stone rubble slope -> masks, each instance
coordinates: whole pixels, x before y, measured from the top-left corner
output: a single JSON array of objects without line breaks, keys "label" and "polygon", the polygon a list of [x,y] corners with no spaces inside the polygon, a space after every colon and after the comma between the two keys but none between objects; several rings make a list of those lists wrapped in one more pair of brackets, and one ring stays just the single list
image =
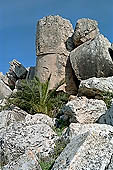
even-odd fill
[{"label": "stone rubble slope", "polygon": [[[49,76],[52,73],[50,85],[49,89],[51,89],[64,78],[67,82],[61,89],[73,95],[77,95],[63,107],[61,111],[64,114],[59,118],[63,118],[63,122],[69,120],[70,126],[63,131],[63,135],[59,138],[53,130],[56,119],[53,119],[46,115],[42,114],[30,115],[27,113],[16,107],[11,107],[10,109],[0,112],[0,159],[5,166],[1,169],[6,170],[10,169],[19,170],[29,170],[36,169],[41,170],[39,163],[39,159],[50,160],[50,155],[54,153],[55,146],[58,139],[62,139],[65,141],[70,141],[69,143],[56,160],[51,170],[113,170],[113,104],[108,111],[105,102],[97,99],[100,91],[113,92],[113,44],[99,32],[98,23],[94,20],[83,18],[78,20],[74,31],[71,22],[59,16],[48,16],[39,20],[37,25],[36,40],[36,52],[37,58],[35,67],[25,68],[21,63],[14,59],[14,60],[10,62],[10,68],[6,75],[0,74],[0,101],[3,107],[5,102],[5,98],[13,92],[17,91],[22,79],[28,80],[33,79],[34,75],[38,76],[41,82],[45,81]],[[89,97],[90,94],[90,99],[83,96]]]},{"label": "stone rubble slope", "polygon": [[52,170],[86,170],[112,170],[113,162],[113,127],[107,125],[89,124],[88,125],[74,124],[73,131],[72,130],[73,135],[75,133],[71,139],[70,143],[69,143],[60,155],[55,162],[54,166],[53,166]]}]

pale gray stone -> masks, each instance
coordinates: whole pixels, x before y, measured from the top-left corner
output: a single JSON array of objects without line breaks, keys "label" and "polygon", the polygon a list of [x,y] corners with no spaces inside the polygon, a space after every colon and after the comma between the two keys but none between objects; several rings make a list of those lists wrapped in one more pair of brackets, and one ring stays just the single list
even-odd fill
[{"label": "pale gray stone", "polygon": [[11,95],[12,91],[0,78],[0,100],[5,98]]},{"label": "pale gray stone", "polygon": [[[37,27],[36,42],[36,54],[38,57],[37,56],[36,67],[36,73],[35,75],[39,77],[40,81],[43,82],[47,80],[50,74],[52,75],[51,77],[50,84],[49,88],[51,89],[55,87],[61,80],[65,78],[65,69],[67,57],[69,56],[70,50],[74,49],[72,44],[72,48],[70,47],[72,43],[72,39],[71,37],[74,31],[73,30],[72,24],[67,20],[59,16],[47,16],[38,21]],[[70,41],[69,39],[70,37]]]},{"label": "pale gray stone", "polygon": [[68,38],[72,36],[73,32],[73,28],[71,22],[67,20],[57,15],[58,16],[48,16],[43,18],[39,20],[37,26],[36,43],[36,53],[38,56],[42,54],[54,54],[52,53],[59,54],[63,54],[67,55],[68,53],[67,54],[66,44],[65,44]]},{"label": "pale gray stone", "polygon": [[85,125],[79,124],[73,124],[73,128],[71,124],[70,127],[69,131],[74,135],[70,137],[71,141],[70,142],[63,151],[60,155],[55,162],[54,166],[53,166],[52,170],[112,170],[113,160],[113,127],[108,125],[90,124]]},{"label": "pale gray stone", "polygon": [[47,115],[43,114],[38,114],[32,115],[28,114],[25,118],[26,122],[28,125],[33,124],[35,124],[39,122],[40,123],[41,122],[51,127],[54,127],[55,123],[55,118],[51,118]]},{"label": "pale gray stone", "polygon": [[88,97],[95,97],[101,94],[101,92],[109,92],[113,93],[113,76],[105,78],[102,77],[100,78],[93,77],[86,80],[82,80],[80,83],[79,89],[78,92],[80,96],[83,95],[87,96]]},{"label": "pale gray stone", "polygon": [[94,40],[90,40],[84,43],[73,50],[70,54],[70,59],[72,67],[75,73],[75,74],[79,80],[84,80],[93,77],[108,77],[113,75],[113,61],[111,57],[109,51],[109,47],[110,49],[111,43],[102,35],[98,35]]},{"label": "pale gray stone", "polygon": [[1,150],[1,153],[4,153],[4,159],[6,163],[6,164],[11,162],[18,158],[20,156],[24,154],[26,150],[30,150],[35,152],[38,156],[40,158],[50,159],[49,158],[50,154],[53,152],[55,144],[55,142],[58,138],[55,132],[48,125],[41,122],[34,123],[29,125],[28,122],[24,121],[20,121],[22,122],[16,122],[12,123],[6,128],[3,136],[2,139],[3,146]]},{"label": "pale gray stone", "polygon": [[37,155],[34,153],[32,153],[34,152],[29,150],[27,151],[26,152],[26,153],[16,159],[2,168],[2,170],[41,170],[41,169]]},{"label": "pale gray stone", "polygon": [[11,106],[8,110],[4,110],[0,112],[0,121],[1,119],[0,124],[0,129],[5,128],[11,124],[11,123],[20,121],[24,120],[26,116],[28,113],[27,113],[21,109],[15,106]]},{"label": "pale gray stone", "polygon": [[99,118],[101,116],[105,113],[107,109],[106,105],[103,100],[92,99],[88,99],[85,97],[76,97],[74,100],[70,101],[62,108],[62,112],[64,115],[64,116],[68,117],[70,122],[74,122],[76,123],[78,122],[83,124],[88,123],[95,123]]},{"label": "pale gray stone", "polygon": [[76,47],[89,40],[93,40],[97,35],[98,34],[99,34],[98,24],[97,21],[86,18],[81,18],[83,19],[79,19],[76,24],[75,30],[73,36],[73,41]]}]

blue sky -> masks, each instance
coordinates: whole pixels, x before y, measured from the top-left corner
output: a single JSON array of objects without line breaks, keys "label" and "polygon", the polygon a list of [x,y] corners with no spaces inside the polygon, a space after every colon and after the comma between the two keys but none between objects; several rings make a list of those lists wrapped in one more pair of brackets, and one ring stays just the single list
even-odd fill
[{"label": "blue sky", "polygon": [[21,62],[24,66],[28,67],[30,66],[34,66],[36,62],[35,45],[36,29],[36,25],[38,20],[45,16],[52,15],[59,15],[70,20],[74,28],[75,28],[76,21],[81,18],[89,18],[97,20],[99,24],[100,32],[106,36],[110,41],[111,42],[113,42],[113,0],[57,0],[0,0],[0,72],[6,73],[8,71],[9,67],[9,62],[15,58],[16,59]]}]

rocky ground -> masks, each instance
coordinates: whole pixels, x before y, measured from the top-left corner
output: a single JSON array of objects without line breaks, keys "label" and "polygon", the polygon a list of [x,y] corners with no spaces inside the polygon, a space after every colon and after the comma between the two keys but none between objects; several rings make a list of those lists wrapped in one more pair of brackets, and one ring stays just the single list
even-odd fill
[{"label": "rocky ground", "polygon": [[[0,162],[1,170],[80,170],[113,170],[113,45],[99,32],[97,21],[85,18],[78,20],[74,31],[71,22],[59,16],[49,16],[41,19],[37,24],[36,43],[36,52],[37,56],[36,67],[25,68],[22,64],[14,59],[10,64],[9,71],[4,75],[0,73],[0,145]],[[43,82],[47,79],[51,73],[51,77],[49,89],[53,89],[60,80],[65,79],[65,84],[59,89],[70,95],[69,100],[60,110],[57,117],[52,118],[45,114],[39,113],[32,115],[14,105],[6,106],[6,100],[12,93],[16,93],[22,79],[31,80],[35,75],[39,77],[40,81]],[[58,122],[67,123],[67,127],[62,129],[59,128],[60,124]],[[61,130],[59,135],[58,130]]]}]

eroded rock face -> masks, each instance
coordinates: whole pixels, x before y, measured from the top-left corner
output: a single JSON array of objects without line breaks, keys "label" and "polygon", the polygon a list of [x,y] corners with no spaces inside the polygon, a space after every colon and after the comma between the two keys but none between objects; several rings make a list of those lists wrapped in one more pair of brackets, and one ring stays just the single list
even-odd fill
[{"label": "eroded rock face", "polygon": [[83,19],[79,19],[76,24],[75,30],[73,36],[73,41],[76,47],[80,45],[89,40],[93,40],[97,35],[98,34],[99,34],[98,24],[97,21],[86,18],[81,18]]},{"label": "eroded rock face", "polygon": [[36,123],[35,124],[33,120],[33,124],[26,121],[23,121],[19,122],[15,122],[11,124],[5,129],[4,134],[1,140],[3,144],[0,155],[2,153],[4,153],[4,156],[5,164],[7,164],[15,160],[19,157],[24,154],[26,150],[30,150],[34,152],[38,155],[39,158],[45,158],[49,159],[49,155],[53,152],[55,144],[55,142],[58,138],[55,132],[48,125],[43,123],[39,121]]},{"label": "eroded rock face", "polygon": [[35,124],[39,122],[40,123],[41,122],[51,127],[54,127],[55,123],[55,118],[51,118],[47,115],[43,114],[38,114],[32,115],[28,114],[25,118],[26,122],[28,125],[33,124]]},{"label": "eroded rock face", "polygon": [[26,153],[22,155],[18,158],[10,163],[3,167],[3,170],[41,170],[41,168],[39,164],[37,155],[32,151],[28,150],[30,151],[26,151]]},{"label": "eroded rock face", "polygon": [[70,142],[63,151],[60,155],[55,162],[54,166],[53,166],[52,170],[56,170],[60,169],[61,170],[65,170],[69,169],[73,170],[77,169],[78,170],[101,170],[99,169],[105,170],[107,167],[107,170],[112,170],[113,160],[113,127],[107,125],[91,124],[85,125],[79,124],[71,124],[69,128],[68,135],[70,132],[71,138],[70,136],[71,141]]},{"label": "eroded rock face", "polygon": [[71,37],[73,32],[73,29],[71,24],[70,21],[66,20],[59,16],[47,16],[38,21],[37,27],[36,44],[36,52],[37,56],[40,56],[42,54],[52,54],[50,53],[66,54],[67,56],[67,51],[66,46],[65,44],[69,36],[70,37]]},{"label": "eroded rock face", "polygon": [[81,97],[83,95],[91,98],[92,97],[94,98],[99,97],[97,96],[101,94],[101,92],[111,92],[112,94],[113,90],[113,76],[105,78],[102,77],[100,78],[93,77],[86,80],[82,80],[80,84],[78,92]]},{"label": "eroded rock face", "polygon": [[15,106],[11,106],[11,108],[7,110],[4,110],[0,112],[0,121],[1,119],[0,124],[0,129],[5,128],[11,124],[11,123],[20,121],[24,120],[26,116],[28,113],[27,113],[21,109]]},{"label": "eroded rock face", "polygon": [[73,33],[73,29],[71,23],[67,20],[59,16],[50,16],[42,18],[38,23],[37,26],[36,45],[36,53],[38,57],[37,56],[36,67],[36,74],[39,78],[42,81],[46,81],[50,74],[52,74],[50,85],[50,89],[52,88],[63,79],[64,79],[65,75],[65,71],[66,61],[71,49],[70,44],[72,44],[72,40],[73,39],[69,40],[69,37],[71,37]]},{"label": "eroded rock face", "polygon": [[46,81],[50,74],[53,76],[51,76],[50,85],[50,89],[51,89],[62,80],[64,79],[65,75],[65,71],[66,61],[67,57],[62,54],[63,55],[57,54],[46,54],[48,55],[40,56],[38,57],[37,60],[36,72],[36,76],[38,76],[41,82],[42,82]]},{"label": "eroded rock face", "polygon": [[0,78],[0,100],[6,98],[4,97],[9,97],[7,96],[11,95],[12,91]]},{"label": "eroded rock face", "polygon": [[75,49],[70,53],[70,61],[73,69],[75,73],[75,74],[79,80],[84,80],[93,77],[108,77],[113,75],[113,61],[111,57],[108,49],[109,49],[111,45],[109,41],[102,35],[97,35],[95,39],[91,41],[91,40],[84,43]]},{"label": "eroded rock face", "polygon": [[21,63],[14,59],[14,60],[10,62],[10,65],[9,74],[16,73],[14,74],[18,77],[16,78],[25,78],[26,74],[27,74],[27,70],[26,69]]},{"label": "eroded rock face", "polygon": [[74,122],[76,123],[78,122],[84,124],[90,123],[94,123],[98,120],[101,115],[105,114],[105,113],[107,109],[106,105],[103,100],[92,99],[88,99],[85,97],[76,97],[75,99],[69,102],[62,108],[62,113],[63,111],[64,116],[68,117],[70,122]]}]

